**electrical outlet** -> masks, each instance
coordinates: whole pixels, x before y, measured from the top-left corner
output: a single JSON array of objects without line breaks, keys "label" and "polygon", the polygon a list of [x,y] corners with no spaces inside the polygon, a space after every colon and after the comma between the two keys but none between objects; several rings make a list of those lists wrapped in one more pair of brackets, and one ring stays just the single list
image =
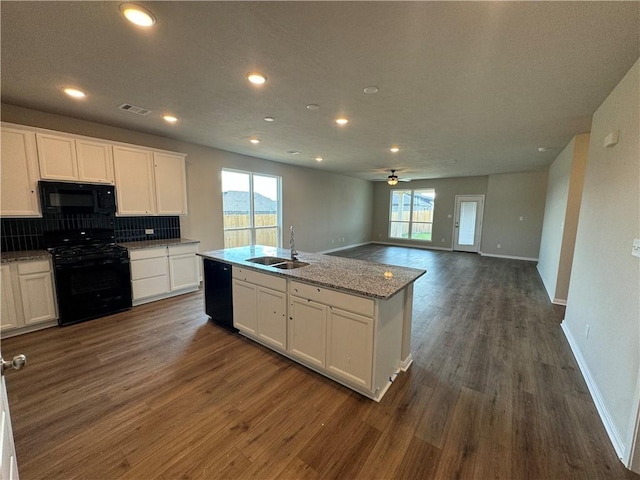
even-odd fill
[{"label": "electrical outlet", "polygon": [[440,240],[444,243],[445,242],[445,238],[443,238]]},{"label": "electrical outlet", "polygon": [[640,257],[640,239],[635,239],[633,240],[632,251],[632,255],[638,257]]},{"label": "electrical outlet", "polygon": [[145,234],[148,235],[153,235],[154,233],[154,229],[150,228],[151,229],[145,229]]},{"label": "electrical outlet", "polygon": [[519,221],[523,221],[524,217],[523,216],[519,216]]},{"label": "electrical outlet", "polygon": [[498,250],[499,249],[501,248],[501,244],[499,242],[497,245]]},{"label": "electrical outlet", "polygon": [[586,326],[585,333],[585,338],[589,338],[590,329],[590,325],[587,324]]}]

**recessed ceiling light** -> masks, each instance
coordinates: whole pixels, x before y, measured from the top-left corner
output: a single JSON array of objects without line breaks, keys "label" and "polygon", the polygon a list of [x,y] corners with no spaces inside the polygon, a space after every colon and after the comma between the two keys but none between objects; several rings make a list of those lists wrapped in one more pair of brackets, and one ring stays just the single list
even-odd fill
[{"label": "recessed ceiling light", "polygon": [[261,85],[265,83],[267,79],[267,78],[264,74],[257,72],[251,72],[249,73],[248,73],[246,78],[252,83],[256,85]]},{"label": "recessed ceiling light", "polygon": [[293,155],[298,155],[302,152],[295,150],[290,150],[286,152],[290,154]]},{"label": "recessed ceiling light", "polygon": [[314,159],[318,162],[322,162],[323,161],[323,157],[319,156]]},{"label": "recessed ceiling light", "polygon": [[313,110],[311,111],[317,110],[319,109],[319,105],[315,104],[309,104],[305,107],[309,110]]},{"label": "recessed ceiling light", "polygon": [[545,152],[549,149],[546,147],[539,147],[537,148],[538,152]]},{"label": "recessed ceiling light", "polygon": [[347,118],[343,117],[337,117],[335,121],[337,124],[342,126],[347,124],[349,121]]},{"label": "recessed ceiling light", "polygon": [[263,118],[265,119],[264,120],[268,122],[274,122],[276,118],[268,116]]},{"label": "recessed ceiling light", "polygon": [[178,121],[177,117],[176,117],[172,115],[163,115],[163,118],[166,122],[171,123],[175,123]]},{"label": "recessed ceiling light", "polygon": [[128,20],[136,25],[143,27],[148,27],[153,26],[156,22],[155,16],[150,12],[146,9],[138,5],[130,3],[125,3],[120,5],[120,11]]},{"label": "recessed ceiling light", "polygon": [[399,152],[400,148],[396,146],[392,146],[390,149],[390,152],[395,153]]},{"label": "recessed ceiling light", "polygon": [[82,98],[86,97],[86,94],[82,91],[78,89],[74,88],[66,88],[62,91],[68,95],[74,98]]},{"label": "recessed ceiling light", "polygon": [[254,137],[249,140],[252,144],[256,144],[260,143],[260,140],[257,138]]},{"label": "recessed ceiling light", "polygon": [[364,93],[369,94],[374,94],[378,92],[379,91],[378,87],[374,86],[369,86],[363,89]]}]

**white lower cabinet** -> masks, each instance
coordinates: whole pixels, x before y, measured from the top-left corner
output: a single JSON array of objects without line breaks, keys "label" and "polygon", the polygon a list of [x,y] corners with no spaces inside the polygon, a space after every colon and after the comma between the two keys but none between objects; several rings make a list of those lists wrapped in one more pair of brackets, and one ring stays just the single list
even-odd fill
[{"label": "white lower cabinet", "polygon": [[290,296],[289,305],[289,329],[288,333],[289,343],[289,353],[298,358],[315,366],[325,368],[325,355],[327,312],[328,306],[295,296]]},{"label": "white lower cabinet", "polygon": [[197,246],[191,244],[187,245],[168,246],[168,256],[169,276],[170,284],[170,290],[174,291],[194,288],[198,288],[199,284],[199,264],[197,256],[195,254],[197,251]]},{"label": "white lower cabinet", "polygon": [[286,289],[287,283],[285,279],[233,266],[232,273],[232,288],[234,316],[234,326],[243,333],[272,348],[283,351],[287,349],[287,296]]},{"label": "white lower cabinet", "polygon": [[292,359],[378,402],[392,383],[393,379],[403,366],[401,356],[405,292],[399,293],[386,300],[376,300],[285,278],[276,274],[264,273],[234,265],[232,272],[232,285],[234,326],[244,335],[287,356]]},{"label": "white lower cabinet", "polygon": [[257,288],[255,285],[236,279],[232,279],[232,287],[234,319],[234,326],[241,331],[248,334],[257,336],[257,297],[256,299]]},{"label": "white lower cabinet", "polygon": [[1,330],[3,334],[17,330],[22,332],[44,326],[54,325],[57,315],[51,264],[49,259],[10,263],[1,266],[2,292],[1,290],[2,317]]},{"label": "white lower cabinet", "polygon": [[287,345],[287,322],[286,318],[287,310],[287,297],[286,293],[262,287],[257,287],[257,332],[260,339],[266,343],[280,349],[285,350]]},{"label": "white lower cabinet", "polygon": [[328,308],[326,366],[327,370],[347,381],[361,385],[366,388],[371,388],[373,360],[374,326],[374,319],[335,308]]},{"label": "white lower cabinet", "polygon": [[1,300],[0,304],[1,308],[0,327],[3,332],[18,327],[18,317],[11,273],[11,269],[9,264],[0,266],[1,286]]},{"label": "white lower cabinet", "polygon": [[197,249],[197,244],[188,244],[165,247],[157,247],[134,249],[130,250],[132,293],[132,297],[134,306],[154,301],[172,296],[197,290],[199,286],[199,269],[196,255]]}]

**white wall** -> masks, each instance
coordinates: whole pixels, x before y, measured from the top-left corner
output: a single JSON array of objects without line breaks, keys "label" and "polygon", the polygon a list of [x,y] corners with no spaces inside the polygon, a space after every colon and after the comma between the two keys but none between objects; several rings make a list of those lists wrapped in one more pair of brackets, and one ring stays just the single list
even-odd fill
[{"label": "white wall", "polygon": [[589,134],[583,134],[573,138],[553,162],[549,169],[547,191],[541,240],[539,260],[537,268],[550,299],[555,303],[566,304],[571,269],[585,172],[589,138]]},{"label": "white wall", "polygon": [[544,214],[548,170],[537,172],[494,175],[489,176],[485,208],[481,250],[483,254],[512,257],[534,260],[538,259]]},{"label": "white wall", "polygon": [[[640,61],[638,61],[594,114],[576,243],[565,319],[563,326],[618,455],[628,457],[638,403],[635,395],[640,365],[640,259],[630,255],[633,239],[640,238]],[[603,146],[604,139],[611,131],[619,131],[619,144],[608,149]],[[588,338],[585,333],[588,325],[590,330]]]},{"label": "white wall", "polygon": [[[416,180],[409,183],[401,183],[392,187],[385,182],[375,182],[374,191],[373,240],[378,242],[436,248],[452,249],[453,243],[453,229],[455,206],[455,196],[466,194],[486,194],[488,176],[445,178],[425,180]],[[390,193],[392,189],[419,189],[422,188],[434,188],[436,193],[432,230],[433,242],[422,242],[413,240],[389,239]]]}]

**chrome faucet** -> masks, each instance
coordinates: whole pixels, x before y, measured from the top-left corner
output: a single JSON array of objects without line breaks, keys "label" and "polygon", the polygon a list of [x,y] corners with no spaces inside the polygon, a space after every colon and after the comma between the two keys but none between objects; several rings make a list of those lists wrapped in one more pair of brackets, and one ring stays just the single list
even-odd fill
[{"label": "chrome faucet", "polygon": [[299,254],[295,248],[294,228],[292,225],[290,228],[290,252],[292,262],[297,260],[298,253]]}]

